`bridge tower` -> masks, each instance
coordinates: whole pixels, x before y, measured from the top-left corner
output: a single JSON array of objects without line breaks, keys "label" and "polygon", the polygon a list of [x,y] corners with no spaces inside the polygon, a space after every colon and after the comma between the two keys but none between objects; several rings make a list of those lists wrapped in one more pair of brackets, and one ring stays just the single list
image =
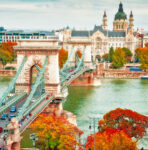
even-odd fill
[{"label": "bridge tower", "polygon": [[26,61],[23,68],[16,81],[15,88],[15,92],[18,94],[24,92],[25,92],[28,94],[30,93],[31,89],[32,72],[32,68],[33,66],[37,66],[40,70],[41,69],[44,63],[46,56],[48,56],[48,60],[47,64],[45,68],[44,74],[44,78],[45,92],[48,93],[52,93],[56,96],[60,94],[60,80],[59,75],[58,56],[58,51],[60,48],[58,45],[58,40],[56,39],[52,39],[48,40],[20,40],[15,48],[15,50],[17,54],[17,67],[18,69],[21,63],[25,56],[26,57]]}]

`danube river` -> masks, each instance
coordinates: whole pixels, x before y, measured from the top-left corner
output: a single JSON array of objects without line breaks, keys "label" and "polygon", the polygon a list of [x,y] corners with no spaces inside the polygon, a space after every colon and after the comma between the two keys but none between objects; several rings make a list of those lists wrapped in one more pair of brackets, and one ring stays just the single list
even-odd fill
[{"label": "danube river", "polygon": [[[123,80],[117,79],[103,79],[101,80],[102,84],[100,87],[69,87],[69,95],[64,105],[64,109],[73,112],[77,117],[77,123],[79,128],[85,132],[85,136],[91,132],[92,133],[93,131],[93,127],[91,131],[89,129],[90,121],[89,117],[97,117],[101,118],[104,114],[112,110],[120,107],[121,108],[127,108],[148,116],[148,80],[128,79]],[[147,143],[148,143],[148,141],[146,142],[144,139],[144,143]],[[144,146],[143,144],[141,145]]]},{"label": "danube river", "polygon": [[[89,130],[89,126],[90,122],[89,117],[101,117],[106,113],[111,110],[121,107],[122,108],[126,108],[131,109],[140,113],[148,116],[148,80],[128,79],[124,80],[114,79],[103,79],[101,80],[102,84],[100,87],[69,87],[69,95],[66,100],[64,104],[64,109],[74,113],[77,117],[77,123],[79,128],[85,132],[85,136],[91,132],[93,132],[93,130]],[[9,78],[0,78],[0,97],[4,91],[7,87],[10,80]],[[142,146],[144,146],[143,143]]]}]

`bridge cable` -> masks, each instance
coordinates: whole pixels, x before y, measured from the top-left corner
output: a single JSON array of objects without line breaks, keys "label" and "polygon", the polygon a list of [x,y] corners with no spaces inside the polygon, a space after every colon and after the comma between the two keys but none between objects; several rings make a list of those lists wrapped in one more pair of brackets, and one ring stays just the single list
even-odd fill
[{"label": "bridge cable", "polygon": [[6,98],[13,88],[15,84],[17,79],[21,72],[27,59],[27,56],[25,56],[16,74],[8,86],[8,87],[5,91],[3,95],[0,100],[0,105],[3,103]]},{"label": "bridge cable", "polygon": [[22,108],[22,110],[23,111],[19,112],[18,117],[19,118],[23,116],[23,114],[26,110],[29,105],[32,98],[37,88],[40,83],[40,81],[44,73],[44,71],[48,61],[48,56],[46,56],[43,67],[42,67],[38,76],[36,80],[34,85],[33,86],[33,87],[29,95],[24,104]]}]

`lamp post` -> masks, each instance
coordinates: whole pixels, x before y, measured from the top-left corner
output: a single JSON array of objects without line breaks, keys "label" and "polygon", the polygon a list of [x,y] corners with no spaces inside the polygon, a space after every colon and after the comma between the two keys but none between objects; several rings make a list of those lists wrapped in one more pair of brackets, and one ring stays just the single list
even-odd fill
[{"label": "lamp post", "polygon": [[38,139],[38,137],[35,133],[31,133],[33,134],[30,134],[30,138],[33,143],[33,148],[35,148],[35,144]]},{"label": "lamp post", "polygon": [[0,144],[2,145],[0,145],[3,149],[6,145],[7,147],[7,139],[9,135],[9,130],[8,129],[4,129],[4,134],[1,135],[1,143]]},{"label": "lamp post", "polygon": [[[89,127],[90,131],[93,127],[94,140],[94,150],[95,150],[95,136],[96,128],[99,129],[98,123],[99,119],[99,118],[92,117],[88,118],[90,119],[90,123]],[[91,150],[90,148],[89,150]]]}]

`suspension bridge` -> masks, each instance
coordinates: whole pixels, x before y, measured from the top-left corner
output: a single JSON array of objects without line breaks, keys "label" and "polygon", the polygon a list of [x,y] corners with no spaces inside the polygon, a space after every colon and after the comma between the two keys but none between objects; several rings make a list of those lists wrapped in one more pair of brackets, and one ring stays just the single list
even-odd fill
[{"label": "suspension bridge", "polygon": [[[0,121],[0,126],[5,127],[10,130],[13,130],[13,132],[9,132],[7,137],[6,144],[8,149],[15,149],[20,147],[21,136],[20,135],[33,121],[37,116],[39,114],[52,102],[56,99],[61,100],[67,97],[68,93],[67,86],[74,80],[87,71],[95,69],[95,65],[92,64],[90,59],[89,65],[91,62],[91,67],[86,65],[84,60],[85,56],[85,46],[83,49],[81,59],[75,52],[73,47],[70,52],[68,58],[62,69],[59,69],[58,62],[58,54],[60,47],[57,40],[53,39],[54,40],[46,40],[41,41],[37,40],[25,40],[19,41],[17,46],[14,48],[17,53],[17,72],[0,99],[0,115],[5,114],[3,113],[8,113],[8,115],[12,115],[10,111],[11,106],[17,106],[17,111],[13,114],[13,118],[8,120],[8,119]],[[69,65],[70,60],[75,54],[75,66]],[[5,133],[1,133],[1,138],[3,138],[7,135]],[[24,121],[24,117],[28,116],[27,120]],[[18,125],[21,124],[21,126]]]}]

